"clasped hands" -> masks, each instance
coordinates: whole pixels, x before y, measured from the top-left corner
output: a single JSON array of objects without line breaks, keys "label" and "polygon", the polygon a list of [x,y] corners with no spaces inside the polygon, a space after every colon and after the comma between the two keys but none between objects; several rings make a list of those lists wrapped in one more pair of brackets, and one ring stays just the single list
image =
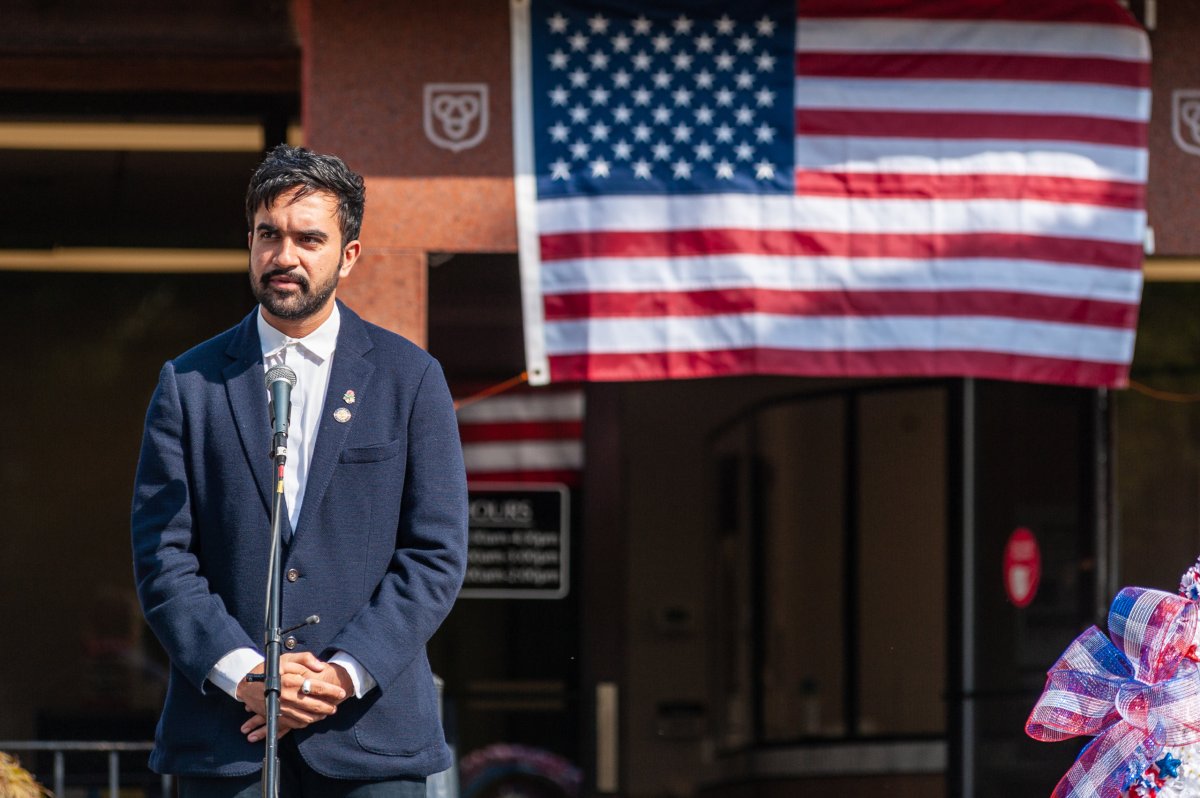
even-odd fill
[{"label": "clasped hands", "polygon": [[[281,691],[278,730],[279,737],[294,729],[300,729],[335,713],[338,705],[353,693],[353,683],[343,666],[322,661],[310,652],[282,654],[280,660]],[[252,682],[243,679],[237,686],[236,696],[253,716],[240,727],[250,743],[260,742],[266,735],[266,709],[265,686],[262,681]],[[306,695],[300,691],[306,679],[310,684],[310,692]],[[260,664],[251,673],[263,673],[264,665]]]}]

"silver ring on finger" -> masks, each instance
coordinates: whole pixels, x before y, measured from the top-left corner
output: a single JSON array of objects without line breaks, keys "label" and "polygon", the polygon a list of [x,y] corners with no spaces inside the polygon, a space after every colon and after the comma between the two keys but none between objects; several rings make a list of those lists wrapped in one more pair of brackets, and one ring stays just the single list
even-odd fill
[{"label": "silver ring on finger", "polygon": [[300,690],[301,693],[305,695],[310,695],[312,690],[312,684],[311,679],[305,679],[303,681]]}]

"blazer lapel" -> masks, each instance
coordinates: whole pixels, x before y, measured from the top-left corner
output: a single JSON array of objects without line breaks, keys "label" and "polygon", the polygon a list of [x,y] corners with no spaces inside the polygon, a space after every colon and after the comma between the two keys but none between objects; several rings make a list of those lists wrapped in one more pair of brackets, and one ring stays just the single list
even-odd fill
[{"label": "blazer lapel", "polygon": [[223,371],[228,399],[249,468],[253,475],[266,509],[270,511],[270,461],[271,429],[262,362],[262,352],[256,324],[257,307],[238,327],[226,352],[233,360]]},{"label": "blazer lapel", "polygon": [[[341,399],[349,389],[370,402],[369,383],[375,366],[363,357],[373,346],[364,324],[359,317],[339,302],[341,323],[328,386],[324,402],[306,485],[303,503],[294,534],[307,528],[310,518],[318,511],[349,432],[362,405],[345,406]],[[339,407],[351,411],[351,417],[345,422],[339,422],[334,414]]]}]

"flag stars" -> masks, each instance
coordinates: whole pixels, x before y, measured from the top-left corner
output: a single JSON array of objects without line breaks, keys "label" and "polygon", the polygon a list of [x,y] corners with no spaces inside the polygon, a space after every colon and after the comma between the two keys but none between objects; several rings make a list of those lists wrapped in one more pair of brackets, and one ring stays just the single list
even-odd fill
[{"label": "flag stars", "polygon": [[551,170],[551,179],[567,181],[571,178],[569,163],[560,158],[550,164]]},{"label": "flag stars", "polygon": [[646,13],[631,21],[603,13],[573,16],[556,13],[546,19],[552,37],[540,63],[548,76],[548,108],[554,109],[540,140],[554,145],[543,167],[551,182],[587,180],[697,181],[697,186],[736,180],[776,181],[782,167],[770,160],[771,149],[786,131],[772,122],[787,96],[774,82],[774,70],[786,59],[773,47],[782,23],[767,16],[741,22],[728,13],[715,20],[693,18],[685,7],[674,18],[650,19]]}]

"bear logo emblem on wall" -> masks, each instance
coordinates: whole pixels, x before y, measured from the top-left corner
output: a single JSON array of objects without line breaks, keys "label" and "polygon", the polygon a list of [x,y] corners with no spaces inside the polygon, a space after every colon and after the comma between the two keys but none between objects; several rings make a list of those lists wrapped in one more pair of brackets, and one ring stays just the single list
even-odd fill
[{"label": "bear logo emblem on wall", "polygon": [[1200,90],[1192,89],[1180,89],[1172,92],[1172,135],[1177,145],[1184,151],[1194,155],[1200,155]]},{"label": "bear logo emblem on wall", "polygon": [[437,146],[457,152],[477,146],[486,136],[488,131],[488,85],[480,83],[432,83],[424,86],[424,128],[427,138]]}]

